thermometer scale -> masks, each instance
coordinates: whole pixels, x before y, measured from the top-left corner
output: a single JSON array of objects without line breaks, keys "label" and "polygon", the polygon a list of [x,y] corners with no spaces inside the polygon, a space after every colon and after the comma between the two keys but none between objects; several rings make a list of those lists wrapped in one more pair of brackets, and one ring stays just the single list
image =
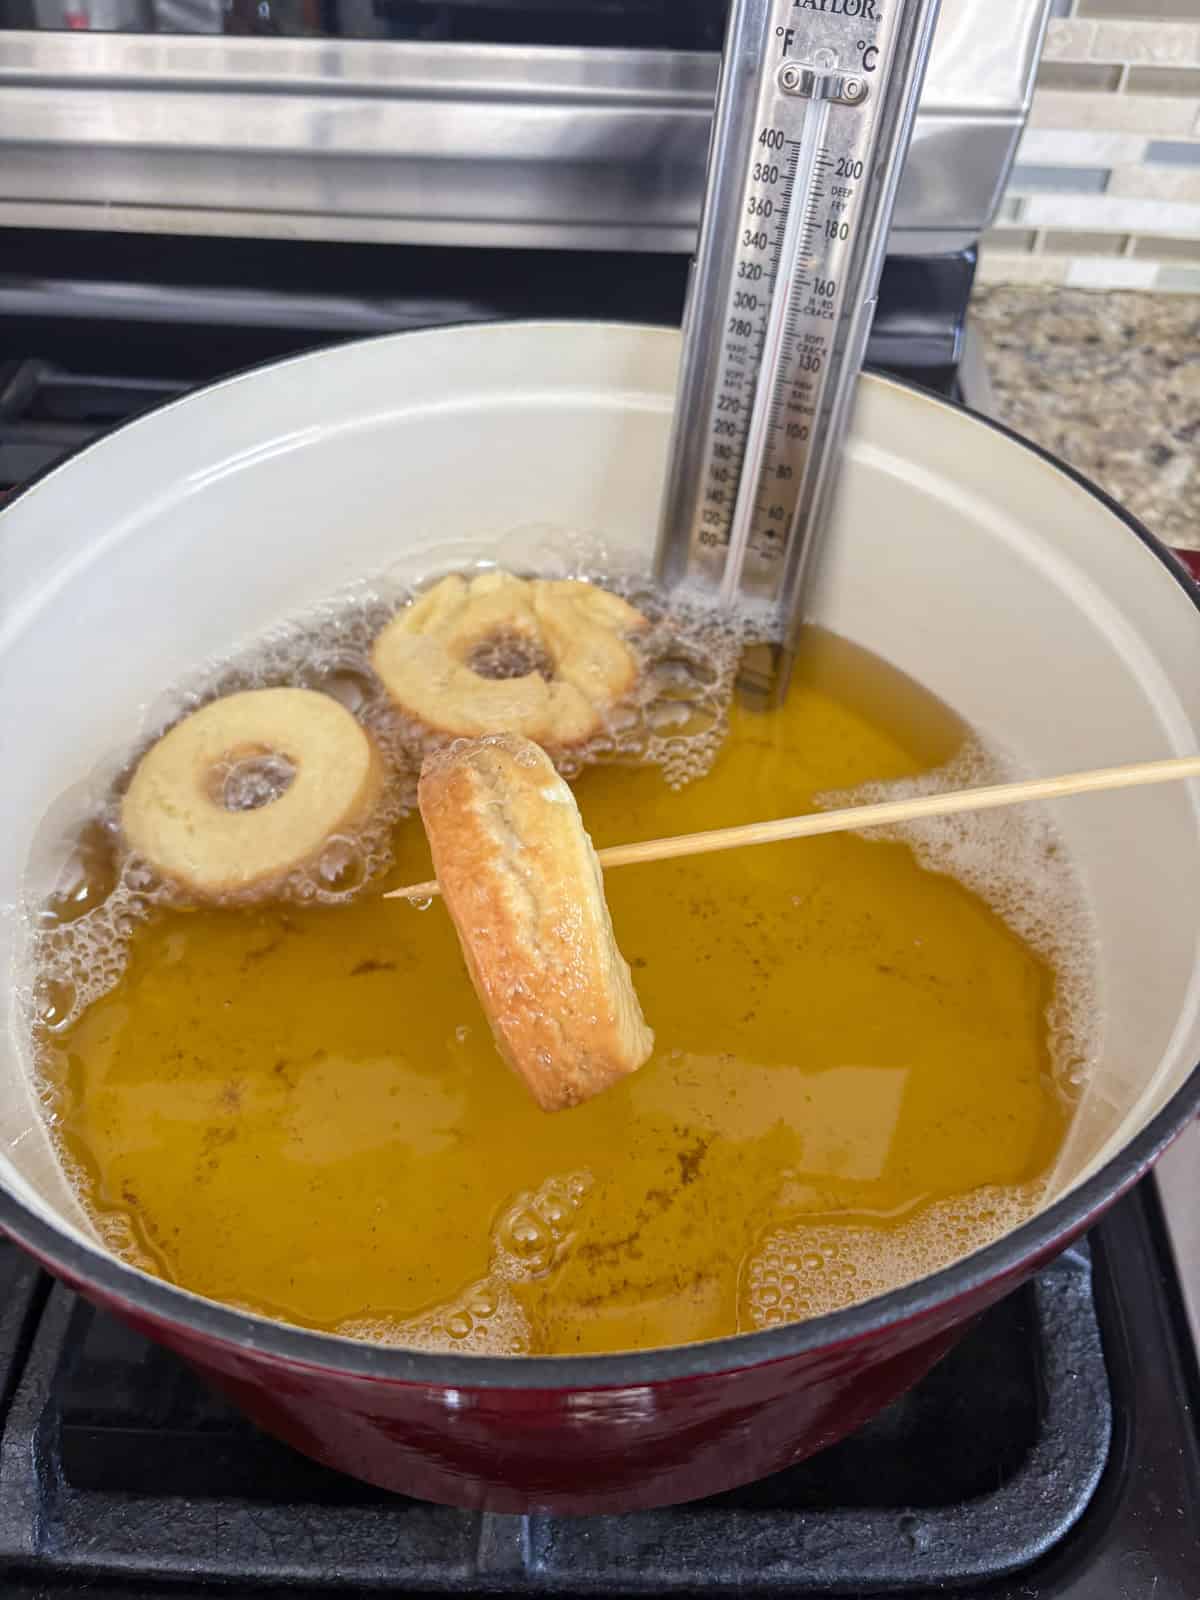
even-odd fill
[{"label": "thermometer scale", "polygon": [[733,0],[710,149],[706,198],[690,290],[658,557],[659,574],[667,584],[696,584],[730,607],[751,605],[770,616],[779,645],[762,657],[763,687],[781,693],[800,626],[806,585],[829,513],[856,384],[871,326],[888,235],[935,24],[939,0]]}]

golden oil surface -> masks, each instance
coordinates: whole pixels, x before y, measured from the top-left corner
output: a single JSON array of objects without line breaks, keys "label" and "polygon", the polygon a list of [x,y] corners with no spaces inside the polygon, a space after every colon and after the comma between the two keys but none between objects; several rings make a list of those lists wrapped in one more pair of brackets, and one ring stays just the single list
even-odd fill
[{"label": "golden oil surface", "polygon": [[[773,1319],[756,1297],[756,1255],[775,1230],[801,1223],[836,1241],[843,1229],[850,1265],[833,1302],[855,1298],[854,1241],[870,1237],[874,1256],[925,1207],[990,1186],[1026,1186],[1047,1168],[1063,1136],[1067,1108],[1054,1083],[1046,1019],[1055,973],[982,902],[950,877],[922,871],[906,846],[847,835],[619,870],[606,879],[613,921],[658,1045],[644,1070],[582,1108],[544,1116],[497,1056],[443,908],[381,901],[376,887],[346,906],[164,911],[134,934],[127,973],[48,1053],[59,1132],[93,1216],[132,1232],[141,1264],[194,1291],[305,1325],[450,1346],[503,1310],[483,1348],[579,1353],[668,1345],[729,1334]],[[656,769],[592,766],[575,787],[596,846],[806,811],[821,791],[916,775],[951,758],[967,732],[945,707],[863,651],[815,632],[786,707],[765,715],[733,709],[730,735],[710,775],[674,793]],[[429,862],[418,818],[399,824],[393,884],[429,876]],[[973,1240],[948,1228],[946,1259]],[[913,1274],[904,1248],[897,1249],[897,1281]]]}]

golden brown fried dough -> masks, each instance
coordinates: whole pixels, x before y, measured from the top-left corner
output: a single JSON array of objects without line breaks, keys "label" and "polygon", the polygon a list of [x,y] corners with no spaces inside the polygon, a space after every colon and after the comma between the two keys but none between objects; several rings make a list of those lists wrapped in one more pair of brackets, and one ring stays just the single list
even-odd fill
[{"label": "golden brown fried dough", "polygon": [[419,783],[419,802],[441,890],[458,933],[470,975],[503,1057],[525,1081],[543,1111],[555,1111],[580,1104],[641,1067],[652,1053],[653,1032],[646,1026],[628,967],[616,945],[603,889],[602,874],[571,791],[539,745],[511,733],[457,743],[427,759]]},{"label": "golden brown fried dough", "polygon": [[[209,703],[174,726],[143,756],[122,803],[121,821],[127,844],[167,878],[202,900],[270,890],[294,870],[313,861],[331,836],[361,824],[377,804],[382,788],[382,768],[372,740],[347,710],[326,695],[303,689],[275,688],[238,693]],[[284,780],[262,791],[262,802],[243,809],[228,809],[228,784],[253,763],[271,763]]]},{"label": "golden brown fried dough", "polygon": [[522,580],[495,570],[468,579],[454,574],[440,581],[395,616],[375,640],[372,661],[395,706],[436,732],[468,737],[500,732],[519,733],[552,751],[579,745],[599,733],[613,707],[632,691],[640,666],[625,637],[648,626],[644,616],[621,598],[593,584],[572,580]]}]

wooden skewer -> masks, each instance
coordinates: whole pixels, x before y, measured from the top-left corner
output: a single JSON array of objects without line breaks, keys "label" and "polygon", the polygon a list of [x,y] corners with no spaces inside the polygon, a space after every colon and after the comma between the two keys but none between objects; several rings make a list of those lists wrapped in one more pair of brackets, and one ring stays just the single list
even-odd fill
[{"label": "wooden skewer", "polygon": [[[604,868],[690,856],[819,835],[865,829],[1085,794],[1167,783],[1200,776],[1200,755],[1196,755],[961,791],[853,807],[607,848],[597,853]],[[386,899],[428,900],[440,891],[435,880],[388,892]]]}]

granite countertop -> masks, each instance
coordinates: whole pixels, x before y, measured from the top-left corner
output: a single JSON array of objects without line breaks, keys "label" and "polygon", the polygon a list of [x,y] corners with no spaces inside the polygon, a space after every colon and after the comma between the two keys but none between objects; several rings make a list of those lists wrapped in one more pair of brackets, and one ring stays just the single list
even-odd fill
[{"label": "granite countertop", "polygon": [[1200,551],[1200,297],[1036,287],[986,286],[977,289],[972,314],[982,339],[998,418],[1076,467],[1141,519],[1164,543]]}]

